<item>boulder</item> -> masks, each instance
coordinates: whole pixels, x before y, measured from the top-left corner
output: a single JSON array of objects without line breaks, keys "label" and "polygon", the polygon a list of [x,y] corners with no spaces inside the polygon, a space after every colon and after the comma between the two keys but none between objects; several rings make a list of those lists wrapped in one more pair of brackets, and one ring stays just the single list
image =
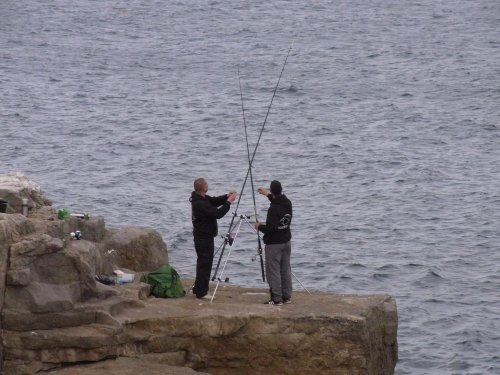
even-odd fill
[{"label": "boulder", "polygon": [[[87,300],[98,295],[94,278],[97,260],[100,255],[93,244],[85,241],[73,241],[68,245],[66,241],[59,238],[53,238],[46,234],[35,233],[26,237],[10,246],[9,267],[6,286],[4,306],[8,309],[26,310],[34,312],[63,311],[72,309],[76,302]],[[74,242],[80,242],[80,246],[73,245]]]},{"label": "boulder", "polygon": [[[34,232],[34,227],[27,218],[19,214],[8,214],[0,213],[0,276],[0,301],[0,312],[4,303],[5,290],[7,279],[7,274],[11,272],[9,265],[10,261],[9,250],[12,244],[21,239],[23,235],[27,235]],[[0,358],[1,356],[1,342],[0,344]]]},{"label": "boulder", "polygon": [[138,272],[155,270],[161,266],[168,263],[168,259],[167,248],[160,235],[157,231],[151,229],[134,227],[126,227],[118,229],[108,229],[105,238],[104,245],[106,252],[110,257],[116,268],[124,268]]},{"label": "boulder", "polygon": [[33,222],[36,227],[36,231],[46,233],[53,237],[70,239],[70,233],[79,230],[81,233],[81,238],[91,242],[101,243],[105,236],[106,231],[104,218],[101,216],[90,216],[87,218],[83,218],[72,216],[63,220],[58,219],[56,211],[51,206],[45,206],[34,212],[30,212],[29,217],[33,219]]},{"label": "boulder", "polygon": [[[63,220],[58,219],[56,211],[49,205],[50,201],[44,197],[39,186],[20,173],[0,174],[0,191],[9,201],[9,212],[17,211],[16,205],[10,203],[21,202],[23,198],[27,197],[35,202],[31,207],[28,217],[15,213],[5,214],[0,212],[0,269],[6,277],[0,278],[0,308],[19,310],[25,309],[36,313],[63,311],[73,308],[74,304],[91,298],[110,296],[114,293],[101,286],[97,287],[94,276],[100,274],[110,274],[118,268],[125,267],[132,270],[149,271],[168,262],[165,243],[155,230],[131,227],[108,231],[108,243],[103,242],[107,232],[103,218],[99,216],[83,218],[73,216]],[[83,240],[72,240],[70,233],[80,230]],[[110,250],[109,245],[116,247]]]},{"label": "boulder", "polygon": [[8,201],[7,213],[21,213],[22,203],[22,199],[24,198],[28,199],[28,205],[30,209],[35,209],[47,205],[51,205],[51,201],[45,197],[41,190],[40,186],[29,179],[24,174],[17,172],[12,172],[14,173],[0,174],[0,199]]}]

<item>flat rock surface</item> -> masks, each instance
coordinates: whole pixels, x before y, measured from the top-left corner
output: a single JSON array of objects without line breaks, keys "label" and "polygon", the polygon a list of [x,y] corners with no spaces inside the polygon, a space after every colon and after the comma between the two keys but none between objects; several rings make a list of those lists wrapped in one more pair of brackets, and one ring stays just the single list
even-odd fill
[{"label": "flat rock surface", "polygon": [[[220,284],[213,301],[205,299],[197,299],[193,294],[189,293],[183,298],[173,299],[149,298],[144,301],[147,306],[143,309],[128,310],[116,317],[120,320],[130,322],[158,317],[197,317],[219,315],[247,314],[290,317],[311,316],[315,317],[328,316],[341,316],[354,319],[358,319],[370,312],[374,306],[382,305],[388,302],[395,303],[389,295],[367,295],[329,294],[312,291],[310,295],[303,291],[293,292],[292,304],[286,304],[281,306],[265,305],[265,301],[269,300],[269,294],[265,289],[253,288],[244,288],[228,284]],[[186,291],[192,282],[184,280],[184,284]],[[213,291],[216,284],[211,284],[210,295]]]},{"label": "flat rock surface", "polygon": [[138,358],[130,358],[120,357],[122,358],[113,359],[91,364],[74,366],[66,368],[58,369],[47,372],[47,374],[62,375],[137,375],[141,374],[148,375],[197,375],[208,374],[206,373],[198,372],[190,368],[171,366],[158,363]]},{"label": "flat rock surface", "polygon": [[[146,298],[143,307],[125,309],[114,316],[130,337],[135,337],[135,342],[153,342],[156,349],[139,358],[122,358],[85,365],[79,365],[53,370],[48,373],[60,375],[104,375],[113,374],[128,375],[146,373],[151,375],[162,374],[196,374],[195,368],[203,373],[220,374],[312,374],[321,373],[349,375],[356,374],[392,374],[391,364],[387,369],[381,361],[373,368],[367,362],[362,348],[370,345],[365,330],[374,332],[381,328],[379,340],[396,343],[397,315],[395,301],[389,295],[369,295],[365,296],[321,293],[315,292],[311,295],[303,291],[295,292],[291,304],[276,306],[263,304],[269,297],[267,289],[245,288],[221,283],[212,304],[209,299],[197,299],[192,293],[177,299]],[[74,329],[48,331],[57,337],[46,339],[61,341],[61,335],[75,334]],[[137,289],[137,283],[116,286],[122,293],[129,289],[133,291]],[[331,363],[344,363],[345,368],[329,367]],[[191,280],[183,280],[185,290],[192,284]],[[82,340],[86,335],[76,334]],[[378,340],[379,349],[385,351]],[[95,332],[91,332],[92,339],[96,336]],[[282,356],[292,355],[288,360]],[[211,292],[216,287],[212,283]],[[251,358],[259,362],[253,364]]]}]

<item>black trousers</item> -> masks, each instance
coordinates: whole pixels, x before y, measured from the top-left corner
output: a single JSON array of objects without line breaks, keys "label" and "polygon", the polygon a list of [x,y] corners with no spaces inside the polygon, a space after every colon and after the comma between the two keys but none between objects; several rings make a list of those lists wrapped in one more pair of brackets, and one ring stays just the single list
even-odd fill
[{"label": "black trousers", "polygon": [[194,244],[197,255],[196,276],[195,283],[193,288],[193,292],[199,299],[208,293],[209,287],[210,275],[211,273],[214,255],[214,238],[206,238],[194,237]]}]

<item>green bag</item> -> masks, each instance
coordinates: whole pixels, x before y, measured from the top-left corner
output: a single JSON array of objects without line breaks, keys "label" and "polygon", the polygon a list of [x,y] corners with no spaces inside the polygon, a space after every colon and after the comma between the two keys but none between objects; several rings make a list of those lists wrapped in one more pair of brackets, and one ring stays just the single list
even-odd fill
[{"label": "green bag", "polygon": [[151,285],[151,294],[156,297],[163,298],[177,298],[185,296],[186,292],[184,290],[178,273],[169,265],[163,265],[158,269],[150,273],[141,276],[141,282]]},{"label": "green bag", "polygon": [[62,220],[66,219],[70,217],[70,213],[68,209],[64,208],[63,209],[59,209],[57,213],[58,215],[58,219]]}]

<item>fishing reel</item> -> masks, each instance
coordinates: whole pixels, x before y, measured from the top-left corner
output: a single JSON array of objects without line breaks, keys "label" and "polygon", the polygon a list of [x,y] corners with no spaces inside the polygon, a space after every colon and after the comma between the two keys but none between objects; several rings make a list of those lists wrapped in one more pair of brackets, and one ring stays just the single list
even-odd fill
[{"label": "fishing reel", "polygon": [[231,247],[233,243],[236,236],[236,234],[234,233],[228,233],[224,238]]},{"label": "fishing reel", "polygon": [[70,235],[72,239],[79,240],[82,238],[81,231],[79,230],[74,231],[76,232],[71,232]]},{"label": "fishing reel", "polygon": [[262,257],[263,252],[261,247],[260,246],[251,258],[252,263],[253,262],[257,260],[257,257]]}]

